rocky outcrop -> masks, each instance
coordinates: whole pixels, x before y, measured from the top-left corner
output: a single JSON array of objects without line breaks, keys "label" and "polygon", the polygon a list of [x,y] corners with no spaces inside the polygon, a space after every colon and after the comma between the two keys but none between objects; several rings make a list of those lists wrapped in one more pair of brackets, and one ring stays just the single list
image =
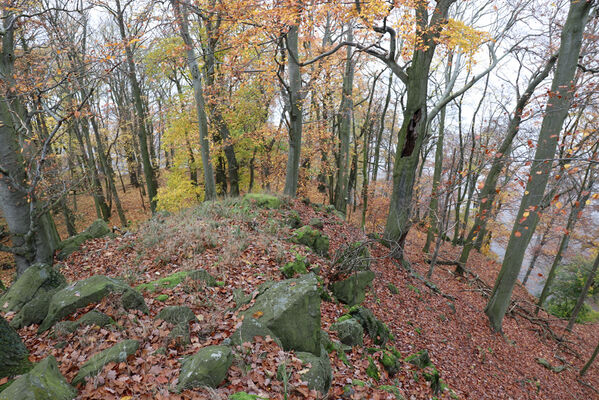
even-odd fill
[{"label": "rocky outcrop", "polygon": [[13,376],[24,373],[30,368],[31,364],[28,359],[28,351],[21,339],[15,330],[9,326],[8,322],[0,315],[0,378]]},{"label": "rocky outcrop", "polygon": [[10,324],[13,328],[18,329],[35,323],[40,324],[47,315],[49,302],[51,298],[57,291],[66,286],[66,280],[63,275],[59,273],[57,269],[51,266],[44,264],[34,264],[28,268],[0,299],[0,310],[5,312],[12,311],[16,313]]},{"label": "rocky outcrop", "polygon": [[0,393],[0,400],[69,400],[73,399],[77,396],[77,392],[66,380],[62,375],[59,370],[56,360],[53,356],[49,356],[34,366],[32,370],[18,378],[6,389]]},{"label": "rocky outcrop", "polygon": [[238,346],[246,342],[253,342],[255,337],[269,337],[273,339],[279,346],[282,346],[281,342],[275,335],[272,331],[263,325],[257,320],[251,317],[246,316],[243,321],[240,327],[235,331],[231,337],[231,341],[233,345]]},{"label": "rocky outcrop", "polygon": [[101,219],[97,219],[84,231],[78,234],[68,238],[61,242],[59,247],[60,251],[58,254],[58,259],[64,259],[74,252],[79,249],[82,244],[89,239],[100,238],[112,233],[110,229],[105,221]]},{"label": "rocky outcrop", "polygon": [[372,282],[374,278],[374,273],[369,270],[365,271],[360,271],[352,274],[346,279],[334,282],[328,287],[336,298],[343,303],[352,306],[364,302],[366,289]]},{"label": "rocky outcrop", "polygon": [[175,325],[169,335],[169,338],[174,340],[177,345],[184,346],[190,343],[190,337],[189,322],[195,321],[198,319],[190,308],[183,306],[170,306],[162,309],[156,317],[156,319],[161,319],[171,324]]},{"label": "rocky outcrop", "polygon": [[271,284],[263,293],[256,297],[255,303],[244,314],[245,318],[254,318],[263,326],[269,329],[282,343],[283,349],[309,352],[319,356],[321,347],[320,338],[320,299],[317,287],[318,283],[314,274],[310,273],[299,278],[286,280]]},{"label": "rocky outcrop", "polygon": [[320,356],[317,356],[311,353],[305,352],[297,352],[296,355],[302,361],[304,366],[307,367],[307,371],[303,374],[302,379],[308,383],[308,388],[316,390],[323,394],[327,393],[333,380],[333,376],[329,358],[327,352],[322,347]]},{"label": "rocky outcrop", "polygon": [[353,318],[342,321],[336,323],[331,326],[331,330],[336,331],[339,339],[342,343],[349,346],[362,345],[364,332],[362,325],[355,319]]},{"label": "rocky outcrop", "polygon": [[200,350],[195,354],[184,359],[181,368],[177,388],[180,390],[188,389],[202,386],[217,387],[226,377],[228,370],[231,365],[233,360],[233,356],[230,348],[226,346],[208,346]]},{"label": "rocky outcrop", "polygon": [[328,255],[329,247],[329,239],[326,235],[315,229],[310,226],[306,225],[294,231],[294,232],[291,238],[292,242],[305,245],[311,248],[313,251],[322,256]]},{"label": "rocky outcrop", "polygon": [[38,329],[40,333],[50,328],[57,322],[81,308],[85,307],[90,304],[99,302],[106,296],[111,293],[116,293],[121,295],[121,301],[122,305],[126,310],[131,309],[137,309],[147,313],[148,310],[144,300],[140,293],[136,291],[123,282],[119,280],[100,275],[96,275],[82,281],[78,281],[56,292],[52,297],[48,309],[48,314]]},{"label": "rocky outcrop", "polygon": [[125,340],[103,351],[92,356],[87,362],[83,364],[78,373],[72,382],[73,385],[77,385],[84,382],[86,378],[94,376],[100,372],[107,363],[114,362],[122,362],[126,361],[128,356],[135,353],[139,346],[139,342],[135,340]]},{"label": "rocky outcrop", "polygon": [[281,207],[282,201],[280,198],[271,195],[258,193],[249,193],[244,196],[243,201],[256,204],[259,207],[273,209],[277,209]]}]

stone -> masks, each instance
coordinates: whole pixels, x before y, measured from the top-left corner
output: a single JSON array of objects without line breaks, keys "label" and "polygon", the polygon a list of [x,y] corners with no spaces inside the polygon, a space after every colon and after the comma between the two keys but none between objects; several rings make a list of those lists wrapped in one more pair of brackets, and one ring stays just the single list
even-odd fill
[{"label": "stone", "polygon": [[303,374],[302,379],[308,382],[308,388],[316,390],[325,395],[329,390],[333,377],[330,361],[328,354],[324,348],[321,348],[320,356],[315,355],[307,352],[297,352],[296,355],[304,364],[309,364],[308,371]]},{"label": "stone", "polygon": [[56,360],[52,355],[48,357],[36,364],[34,368],[14,381],[10,386],[0,393],[0,400],[69,400],[73,399],[78,395],[77,390],[70,385],[62,375],[59,370]]},{"label": "stone", "polygon": [[82,366],[72,382],[73,385],[77,385],[84,382],[86,378],[94,376],[102,370],[104,366],[111,362],[125,362],[128,356],[134,354],[137,350],[139,346],[139,342],[135,340],[124,340],[107,349],[95,354],[86,362]]},{"label": "stone", "polygon": [[247,318],[255,318],[262,325],[271,331],[280,339],[284,350],[292,350],[309,352],[319,356],[321,347],[320,338],[320,299],[317,287],[318,282],[314,274],[310,273],[299,278],[286,280],[273,283],[261,294],[256,297],[255,302],[243,315]]},{"label": "stone", "polygon": [[433,365],[431,361],[427,350],[425,349],[411,355],[406,358],[405,361],[410,363],[416,366],[421,369],[423,369],[429,366]]},{"label": "stone", "polygon": [[176,325],[169,334],[168,338],[174,341],[177,346],[184,347],[191,343],[190,332],[188,323],[181,323]]},{"label": "stone", "polygon": [[81,326],[91,326],[95,325],[100,327],[104,327],[114,323],[114,320],[107,315],[103,313],[96,310],[92,310],[82,316],[76,321],[65,321],[59,322],[54,325],[54,333],[59,336],[63,336],[67,334],[72,333]]},{"label": "stone", "polygon": [[16,332],[2,316],[0,316],[0,378],[9,377],[24,373],[32,366],[28,359],[28,351],[17,332]]},{"label": "stone", "polygon": [[243,197],[244,202],[248,202],[256,204],[259,207],[271,209],[277,209],[281,207],[282,201],[281,199],[275,196],[261,193],[248,193]]},{"label": "stone", "polygon": [[66,280],[63,275],[59,273],[57,269],[45,264],[34,264],[28,268],[0,299],[0,310],[5,312],[12,311],[17,312],[10,323],[13,328],[18,329],[35,323],[40,324],[44,319],[48,311],[48,304],[53,294],[66,285]]},{"label": "stone", "polygon": [[311,218],[309,222],[309,225],[313,227],[318,229],[322,229],[324,226],[323,221],[319,218]]},{"label": "stone", "polygon": [[311,248],[313,251],[322,256],[328,255],[329,247],[329,238],[318,230],[316,230],[310,226],[306,225],[294,231],[294,232],[291,238],[292,242],[305,245]]},{"label": "stone", "polygon": [[372,312],[372,311],[364,307],[357,307],[355,306],[350,309],[349,314],[358,321],[373,340],[376,345],[383,345],[391,338],[391,334],[387,326],[376,318]]},{"label": "stone", "polygon": [[296,275],[302,275],[308,273],[308,268],[309,264],[306,258],[307,257],[297,256],[295,260],[291,262],[286,263],[284,266],[279,268],[279,269],[287,279],[291,278]]},{"label": "stone", "polygon": [[97,219],[84,231],[78,234],[68,238],[61,242],[59,246],[60,251],[58,254],[58,258],[62,260],[66,258],[75,251],[79,249],[82,244],[89,239],[100,238],[112,233],[110,229],[105,221],[101,219]]},{"label": "stone", "polygon": [[186,324],[197,319],[195,315],[191,309],[185,306],[167,306],[162,309],[154,318],[163,320],[167,322],[175,325],[180,324]]},{"label": "stone", "polygon": [[401,366],[401,361],[396,355],[389,351],[384,350],[380,358],[380,362],[388,373],[390,377],[393,377],[399,370]]},{"label": "stone", "polygon": [[187,278],[197,281],[203,281],[208,286],[216,286],[216,279],[206,271],[202,269],[190,271],[178,271],[166,277],[161,278],[155,281],[150,282],[139,285],[135,288],[139,291],[155,292],[160,290],[173,288],[181,283]]},{"label": "stone", "polygon": [[331,326],[331,330],[337,331],[337,337],[338,335],[340,342],[349,346],[362,345],[363,341],[364,330],[361,324],[356,320],[352,318],[347,320],[335,323]]},{"label": "stone", "polygon": [[204,386],[215,388],[226,378],[228,370],[232,363],[233,359],[233,355],[231,349],[226,346],[209,346],[203,348],[193,355],[186,358],[182,361],[177,389],[180,391],[185,389],[189,389]]},{"label": "stone", "polygon": [[391,294],[399,294],[399,290],[393,283],[389,283],[387,286]]},{"label": "stone", "polygon": [[286,224],[295,229],[301,227],[302,225],[302,221],[300,216],[298,212],[294,210],[292,210],[287,214],[286,223]]},{"label": "stone", "polygon": [[236,288],[234,289],[233,290],[233,299],[236,305],[234,309],[235,310],[239,309],[241,307],[250,303],[252,299],[252,295],[250,294],[245,294],[245,292],[240,288]]},{"label": "stone", "polygon": [[240,327],[235,331],[231,337],[231,343],[236,346],[238,346],[246,342],[253,342],[255,337],[262,337],[266,338],[268,336],[274,340],[281,348],[282,346],[280,340],[276,337],[272,331],[261,324],[260,322],[253,318],[246,316],[243,321]]},{"label": "stone", "polygon": [[371,284],[374,279],[374,272],[369,270],[367,271],[361,271],[351,274],[347,279],[333,282],[329,287],[334,296],[341,302],[351,306],[362,303],[364,301],[366,288]]},{"label": "stone", "polygon": [[372,357],[368,356],[369,363],[367,368],[366,371],[367,376],[368,376],[376,381],[380,381],[380,372],[373,360]]},{"label": "stone", "polygon": [[[81,281],[78,281],[60,290],[53,295],[49,304],[48,313],[46,317],[40,326],[38,331],[43,332],[47,330],[60,320],[76,311],[77,309],[85,307],[90,304],[99,302],[107,295],[111,293],[117,293],[122,295],[121,300],[122,304],[125,309],[137,309],[147,313],[148,310],[142,295],[130,293],[135,291],[122,281],[104,276],[100,275],[96,275]],[[135,298],[135,302],[130,300]]]}]

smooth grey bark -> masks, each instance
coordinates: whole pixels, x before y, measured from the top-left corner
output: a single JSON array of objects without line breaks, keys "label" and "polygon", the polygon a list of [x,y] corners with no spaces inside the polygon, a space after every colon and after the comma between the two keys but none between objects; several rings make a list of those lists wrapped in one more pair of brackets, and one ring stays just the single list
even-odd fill
[{"label": "smooth grey bark", "polygon": [[[342,213],[346,213],[347,203],[349,196],[349,154],[351,130],[351,124],[353,113],[353,102],[352,95],[355,65],[352,59],[353,52],[351,47],[347,45],[346,52],[346,59],[345,70],[343,79],[342,98],[340,108],[338,135],[339,139],[339,148],[337,168],[337,177],[334,196],[335,202],[335,208]],[[347,40],[352,42],[353,38],[352,27],[349,25],[347,33]]]},{"label": "smooth grey bark", "polygon": [[536,245],[533,252],[533,256],[530,262],[526,273],[522,281],[522,286],[526,287],[526,284],[531,273],[535,266],[538,259],[542,252],[542,250],[549,238],[549,234],[552,230],[555,219],[552,218],[547,224],[546,228],[540,236]]},{"label": "smooth grey bark", "polygon": [[198,120],[198,125],[200,141],[200,150],[204,175],[205,196],[205,200],[214,200],[216,197],[216,187],[214,173],[212,163],[210,157],[210,147],[208,139],[208,126],[201,77],[199,68],[191,37],[189,31],[187,14],[185,8],[181,9],[178,0],[172,0],[176,21],[179,27],[181,37],[186,47],[187,64],[191,75],[192,80]]},{"label": "smooth grey bark", "polygon": [[475,244],[474,241],[479,234],[481,243],[486,231],[486,225],[491,213],[496,194],[497,184],[506,160],[511,152],[511,147],[514,139],[518,134],[524,110],[526,106],[532,97],[536,88],[549,74],[557,60],[557,55],[550,58],[543,68],[536,73],[531,79],[526,89],[518,100],[509,123],[506,134],[494,158],[483,187],[478,197],[479,210],[476,214],[474,223],[465,239],[456,270],[457,275],[462,275],[470,253]]},{"label": "smooth grey bark", "polygon": [[115,0],[116,8],[115,16],[125,51],[128,76],[131,87],[136,112],[137,130],[144,174],[146,182],[147,192],[150,202],[150,208],[153,214],[156,210],[156,204],[157,184],[155,175],[150,156],[150,152],[148,148],[147,116],[142,98],[141,89],[136,72],[133,52],[130,45],[125,26],[124,15],[124,11],[121,7],[120,0]]},{"label": "smooth grey bark", "polygon": [[599,266],[599,253],[595,259],[594,263],[591,270],[588,275],[584,286],[580,294],[574,307],[569,321],[566,330],[571,331],[573,327],[579,313],[583,306],[590,288],[594,282]]},{"label": "smooth grey bark", "polygon": [[501,331],[503,318],[509,306],[514,285],[518,276],[526,249],[539,221],[538,208],[543,200],[562,126],[567,115],[574,92],[573,81],[578,62],[584,30],[593,1],[571,0],[567,19],[563,28],[557,66],[550,93],[550,97],[539,135],[537,147],[530,171],[530,178],[526,186],[506,250],[502,267],[485,310],[494,331]]},{"label": "smooth grey bark", "polygon": [[379,168],[380,156],[380,150],[382,143],[383,134],[385,129],[385,121],[388,108],[390,103],[393,80],[393,73],[390,73],[388,85],[388,89],[383,108],[381,115],[380,124],[377,135],[376,140],[374,152],[373,166],[372,177],[372,181],[376,183]]},{"label": "smooth grey bark", "polygon": [[[18,277],[32,264],[38,262],[51,264],[54,250],[58,247],[59,238],[53,221],[49,213],[41,210],[35,196],[35,181],[39,180],[40,176],[29,176],[23,154],[27,153],[21,145],[20,131],[23,127],[20,124],[28,120],[26,112],[18,96],[14,79],[14,40],[15,18],[11,11],[4,10],[3,19],[2,51],[0,55],[0,77],[6,86],[0,96],[0,205],[5,220],[9,229],[12,247],[0,246],[2,250],[11,252],[15,255],[16,271]],[[38,164],[44,161],[38,159]]]},{"label": "smooth grey bark", "polygon": [[287,89],[289,100],[289,145],[287,161],[284,194],[290,197],[295,197],[297,192],[299,174],[303,119],[302,110],[302,94],[301,69],[299,63],[299,53],[298,49],[299,39],[298,35],[299,29],[299,25],[292,25],[289,30],[286,36],[286,45],[288,56],[288,68],[289,82],[286,89]]}]

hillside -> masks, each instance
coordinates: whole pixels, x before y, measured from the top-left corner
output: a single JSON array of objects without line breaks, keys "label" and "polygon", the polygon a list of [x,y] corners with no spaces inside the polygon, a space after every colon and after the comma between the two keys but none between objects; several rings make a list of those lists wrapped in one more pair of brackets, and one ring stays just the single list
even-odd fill
[{"label": "hillside", "polygon": [[[51,329],[39,335],[37,324],[19,330],[34,363],[52,355],[57,359],[60,371],[70,383],[82,366],[94,354],[126,339],[138,340],[140,346],[125,361],[108,363],[99,373],[78,386],[80,399],[195,399],[199,398],[222,399],[241,391],[271,399],[323,397],[303,382],[310,366],[298,360],[294,351],[283,351],[272,338],[259,338],[233,347],[233,361],[222,384],[215,389],[188,389],[176,394],[182,358],[208,346],[228,344],[234,332],[241,326],[241,314],[259,300],[258,287],[266,282],[284,280],[280,266],[300,260],[320,276],[322,289],[331,283],[340,265],[334,265],[340,250],[355,242],[369,243],[371,268],[376,277],[362,304],[390,329],[391,337],[386,344],[376,344],[367,333],[362,344],[343,351],[338,343],[328,347],[333,377],[328,394],[329,399],[433,399],[597,399],[595,390],[577,380],[577,373],[595,345],[597,325],[578,325],[572,334],[565,334],[564,323],[543,313],[536,320],[530,312],[534,301],[521,286],[516,287],[512,311],[504,322],[505,337],[491,332],[484,311],[486,287],[491,286],[500,266],[476,252],[470,259],[468,267],[473,273],[457,280],[446,265],[438,266],[432,279],[437,291],[387,257],[388,250],[343,221],[326,207],[294,201],[262,206],[241,199],[207,203],[175,215],[158,214],[133,233],[86,241],[82,248],[56,264],[70,283],[98,275],[119,278],[141,291],[149,311],[123,310],[115,296],[109,295],[67,316],[74,321],[92,309],[109,315],[116,323],[104,326],[80,326],[71,333]],[[190,343],[186,345],[179,337],[169,338],[173,325],[155,318],[165,306],[187,306],[195,317],[188,326]],[[311,225],[330,239],[329,255],[319,255],[308,248],[290,241],[297,226]],[[334,342],[340,337],[332,327],[350,308],[331,299],[320,302],[321,326]],[[422,274],[429,268],[421,251],[424,234],[413,228],[405,253],[415,272]],[[203,269],[217,279],[212,285],[183,276],[182,271]],[[408,360],[425,349],[432,363],[423,369]],[[380,360],[395,353],[397,373],[392,377]],[[599,388],[599,373],[593,367],[583,380],[592,387]],[[455,259],[455,250],[444,244],[441,259]],[[143,290],[138,286],[161,280],[156,290]],[[431,383],[441,378],[440,392],[435,393]],[[538,359],[545,359],[555,371],[539,364]],[[252,314],[257,321],[265,317],[261,311]],[[286,365],[286,380],[279,371],[281,364]],[[8,321],[15,313],[5,313]],[[565,338],[560,343],[552,335]]]}]

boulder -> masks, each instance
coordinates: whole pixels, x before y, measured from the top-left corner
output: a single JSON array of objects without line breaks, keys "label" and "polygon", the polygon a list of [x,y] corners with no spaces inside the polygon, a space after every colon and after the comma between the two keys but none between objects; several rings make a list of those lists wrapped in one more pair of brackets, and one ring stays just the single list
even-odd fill
[{"label": "boulder", "polygon": [[122,362],[126,361],[128,356],[134,354],[137,350],[139,346],[139,342],[135,340],[125,340],[92,356],[88,361],[84,363],[75,377],[72,382],[73,385],[77,385],[84,382],[85,378],[94,376],[100,372],[107,363],[114,362]]},{"label": "boulder", "polygon": [[336,323],[331,326],[331,330],[336,331],[340,341],[344,344],[349,346],[362,345],[364,332],[362,325],[355,319],[353,318]]},{"label": "boulder", "polygon": [[215,278],[206,271],[202,269],[190,271],[178,271],[166,277],[161,278],[155,281],[150,282],[139,285],[135,288],[139,291],[155,292],[163,289],[167,289],[175,287],[189,277],[191,279],[197,281],[203,281],[208,286],[217,286]]},{"label": "boulder", "polygon": [[86,326],[95,325],[101,327],[103,327],[114,323],[114,320],[107,315],[103,313],[96,310],[92,310],[82,316],[76,321],[64,321],[57,323],[54,327],[54,333],[62,336],[73,332],[81,326]]},{"label": "boulder", "polygon": [[324,226],[323,221],[319,218],[311,218],[309,222],[309,225],[313,227],[318,229],[322,229]]},{"label": "boulder", "polygon": [[383,345],[392,337],[388,327],[382,322],[377,319],[372,312],[372,311],[364,307],[355,307],[355,306],[350,309],[349,314],[357,320],[372,339],[376,345]]},{"label": "boulder", "polygon": [[66,280],[63,275],[59,273],[57,269],[45,264],[34,264],[28,268],[0,299],[0,310],[5,312],[12,311],[17,312],[10,324],[13,328],[18,329],[34,323],[41,323],[47,315],[49,301],[53,294],[66,285]]},{"label": "boulder", "polygon": [[186,324],[197,319],[195,315],[191,309],[185,306],[169,306],[163,308],[154,318],[163,320],[174,325],[181,324]]},{"label": "boulder", "polygon": [[264,208],[272,209],[276,209],[280,208],[282,203],[281,199],[275,196],[266,194],[258,193],[249,193],[244,196],[244,202],[254,203],[258,206]]},{"label": "boulder", "polygon": [[278,345],[282,347],[282,345],[280,341],[274,334],[271,330],[267,328],[258,321],[252,317],[246,316],[243,321],[241,326],[235,331],[231,337],[231,341],[233,345],[238,346],[246,342],[253,342],[255,337],[259,336],[264,338],[268,336],[272,338]]},{"label": "boulder", "polygon": [[284,266],[279,268],[279,269],[283,274],[286,278],[291,278],[296,275],[302,275],[308,273],[308,269],[309,263],[306,257],[300,256],[298,255],[294,261],[286,263]]},{"label": "boulder", "polygon": [[43,332],[51,327],[57,322],[76,311],[77,309],[85,307],[90,304],[99,302],[107,295],[111,293],[117,293],[122,295],[121,300],[122,304],[125,309],[137,309],[147,313],[148,310],[142,296],[133,289],[123,282],[119,280],[100,275],[96,275],[84,280],[76,282],[60,290],[53,295],[50,302],[47,315],[39,328],[39,332]]},{"label": "boulder", "polygon": [[308,388],[316,390],[324,394],[328,393],[333,377],[330,361],[328,354],[324,348],[322,348],[319,356],[306,352],[297,352],[296,355],[302,361],[304,365],[309,365],[307,371],[303,374],[302,379],[308,382]]},{"label": "boulder", "polygon": [[286,220],[286,224],[295,229],[301,227],[302,223],[301,218],[298,212],[294,210],[291,210],[287,215]]},{"label": "boulder", "polygon": [[0,378],[8,377],[24,373],[32,366],[28,359],[28,351],[17,332],[12,328],[4,318],[0,315]]},{"label": "boulder", "polygon": [[195,354],[184,359],[182,362],[177,388],[180,390],[189,389],[202,386],[207,386],[215,388],[225,379],[229,368],[233,360],[233,355],[230,348],[226,346],[208,346],[200,350]]},{"label": "boulder", "polygon": [[17,379],[6,389],[0,393],[0,400],[69,400],[73,399],[77,396],[77,392],[66,380],[62,375],[59,370],[56,360],[53,356],[49,356],[40,362],[30,371]]},{"label": "boulder", "polygon": [[313,251],[322,256],[328,255],[329,247],[329,238],[318,230],[316,230],[310,226],[306,225],[294,231],[294,232],[291,238],[292,242],[305,245],[311,248]]},{"label": "boulder", "polygon": [[58,257],[60,260],[64,259],[77,250],[86,241],[90,239],[99,238],[104,237],[112,232],[105,221],[101,219],[97,219],[84,231],[79,234],[73,236],[66,239],[60,243]]},{"label": "boulder", "polygon": [[245,318],[255,318],[262,325],[271,331],[280,339],[284,350],[292,350],[308,352],[319,355],[321,346],[320,339],[320,299],[317,287],[318,282],[314,274],[310,273],[298,278],[281,281],[271,284],[263,293],[256,297],[254,305],[244,313]]},{"label": "boulder", "polygon": [[401,361],[398,355],[399,353],[395,351],[390,351],[384,350],[380,358],[380,362],[388,373],[391,378],[398,372],[401,367]]},{"label": "boulder", "polygon": [[368,246],[362,242],[353,242],[342,248],[336,253],[334,265],[335,269],[341,273],[349,274],[351,272],[367,270],[370,268],[371,260],[372,258]]},{"label": "boulder", "polygon": [[329,286],[329,288],[335,297],[340,301],[351,306],[362,303],[365,298],[365,290],[372,282],[374,278],[374,273],[369,270],[367,271],[361,271],[351,274],[347,279],[334,282]]}]

